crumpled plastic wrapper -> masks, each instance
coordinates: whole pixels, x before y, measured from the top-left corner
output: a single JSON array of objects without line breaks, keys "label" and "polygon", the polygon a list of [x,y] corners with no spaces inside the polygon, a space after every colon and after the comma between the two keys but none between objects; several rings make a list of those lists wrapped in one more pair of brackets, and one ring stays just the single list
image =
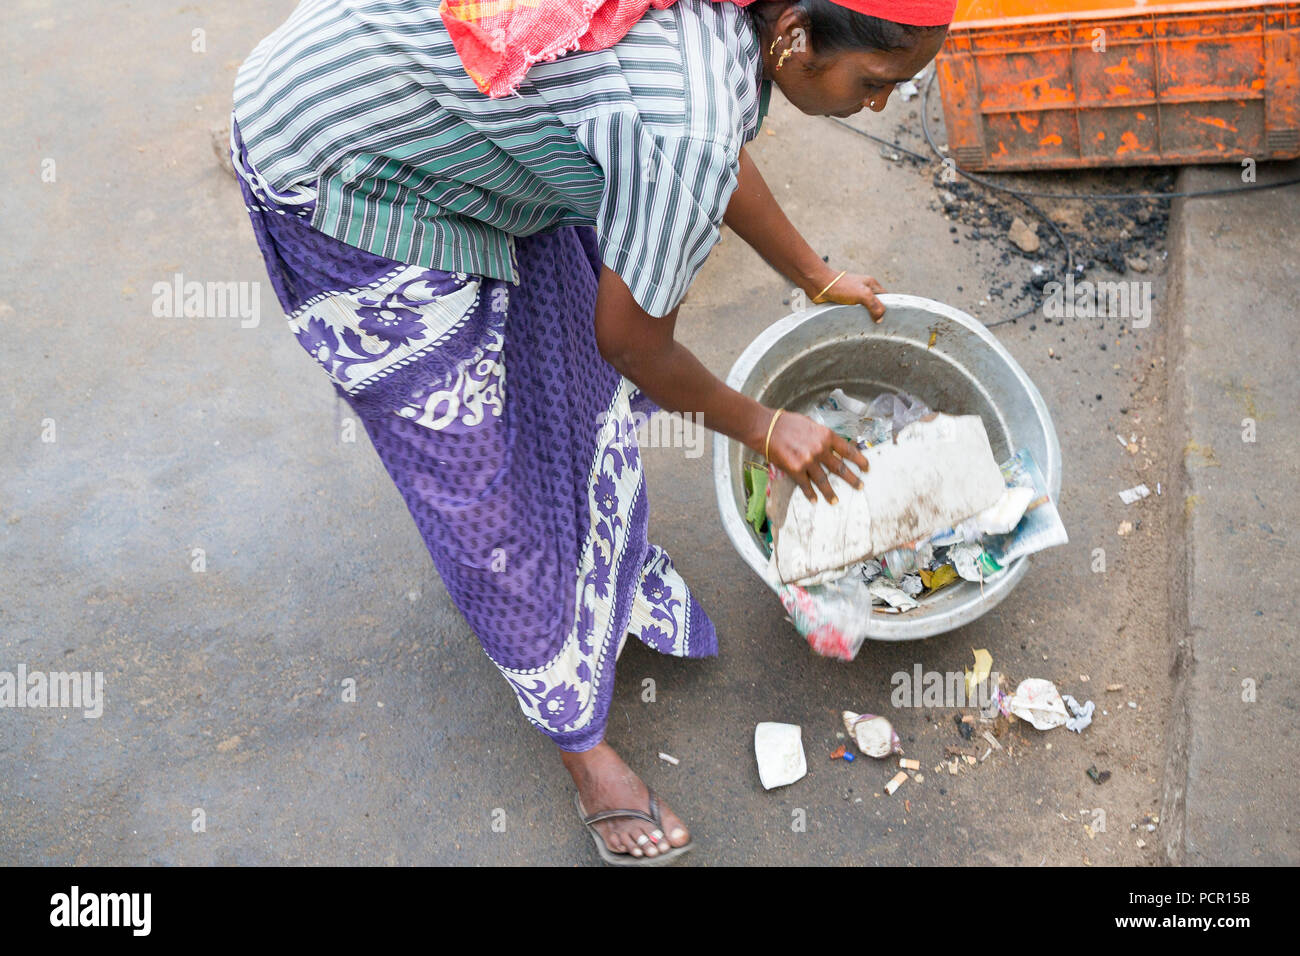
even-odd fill
[{"label": "crumpled plastic wrapper", "polygon": [[902,754],[901,740],[889,721],[884,717],[868,714],[859,714],[847,710],[842,713],[842,719],[847,733],[851,736],[861,752],[865,755],[880,759],[886,758],[894,753]]},{"label": "crumpled plastic wrapper", "polygon": [[1006,717],[1011,715],[1009,704],[1011,698],[999,687],[993,687],[987,706],[981,712],[981,716],[990,719],[995,719],[999,714]]},{"label": "crumpled plastic wrapper", "polygon": [[1073,715],[1066,723],[1066,728],[1079,734],[1091,724],[1095,708],[1094,702],[1089,700],[1081,706],[1073,696],[1065,693],[1061,698]]},{"label": "crumpled plastic wrapper", "polygon": [[1029,723],[1039,730],[1049,730],[1066,724],[1072,718],[1059,692],[1053,683],[1044,679],[1030,678],[1022,681],[1017,687],[1009,702],[1009,709],[1012,714]]},{"label": "crumpled plastic wrapper", "polygon": [[891,607],[901,610],[908,610],[918,607],[918,603],[904,590],[894,586],[881,578],[875,578],[868,586],[868,591],[871,596],[882,600]]}]

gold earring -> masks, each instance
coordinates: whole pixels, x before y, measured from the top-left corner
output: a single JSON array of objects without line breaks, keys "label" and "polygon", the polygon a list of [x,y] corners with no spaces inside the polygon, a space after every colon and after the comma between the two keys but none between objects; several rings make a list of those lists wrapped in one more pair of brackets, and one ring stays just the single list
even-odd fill
[{"label": "gold earring", "polygon": [[777,71],[781,68],[788,57],[792,54],[792,48],[787,48],[781,55],[775,68]]},{"label": "gold earring", "polygon": [[775,55],[775,48],[777,44],[782,38],[781,36],[778,36],[772,43],[769,48],[769,54]]}]

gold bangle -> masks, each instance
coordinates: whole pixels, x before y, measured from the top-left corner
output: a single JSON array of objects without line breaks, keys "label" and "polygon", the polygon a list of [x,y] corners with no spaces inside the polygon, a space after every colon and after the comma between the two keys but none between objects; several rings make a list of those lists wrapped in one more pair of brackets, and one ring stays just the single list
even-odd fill
[{"label": "gold bangle", "polygon": [[822,297],[826,294],[833,285],[846,274],[847,270],[842,271],[816,296],[812,300],[814,304],[818,304],[822,301]]},{"label": "gold bangle", "polygon": [[770,440],[777,420],[785,409],[779,409],[775,411],[770,422],[765,442],[765,449],[764,458],[770,461],[769,453],[770,447]]}]

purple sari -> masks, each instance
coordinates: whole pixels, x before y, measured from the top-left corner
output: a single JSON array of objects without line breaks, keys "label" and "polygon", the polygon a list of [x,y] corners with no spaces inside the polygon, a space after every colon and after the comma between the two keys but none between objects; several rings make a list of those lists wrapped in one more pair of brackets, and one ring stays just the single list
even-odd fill
[{"label": "purple sari", "polygon": [[634,431],[633,401],[641,412],[649,404],[597,352],[593,318],[600,263],[593,228],[571,227],[513,240],[521,283],[420,268],[351,247],[309,227],[315,197],[310,188],[275,194],[251,168],[236,128],[232,153],[246,205],[273,285],[299,343],[314,357],[361,421],[420,530],[440,577],[489,657],[510,683],[527,718],[566,751],[587,750],[603,739],[618,653],[628,633],[659,652],[691,658],[716,654],[715,630],[662,549],[647,542],[646,487]]}]

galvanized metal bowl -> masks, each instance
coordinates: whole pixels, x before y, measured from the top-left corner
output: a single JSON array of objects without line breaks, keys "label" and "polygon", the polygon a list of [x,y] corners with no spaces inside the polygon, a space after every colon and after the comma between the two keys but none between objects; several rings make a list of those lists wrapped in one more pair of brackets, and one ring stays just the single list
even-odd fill
[{"label": "galvanized metal bowl", "polygon": [[[836,386],[865,401],[884,391],[902,390],[918,397],[934,409],[952,414],[977,414],[983,419],[995,457],[1002,462],[1022,447],[1028,447],[1048,483],[1053,500],[1058,498],[1061,479],[1060,447],[1049,412],[1037,388],[1003,346],[977,320],[955,308],[915,295],[887,294],[880,297],[887,308],[885,321],[877,326],[863,307],[830,305],[799,312],[769,327],[737,358],[726,383],[770,407],[806,412]],[[996,579],[983,583],[961,582],[921,599],[921,607],[899,615],[871,614],[869,636],[879,640],[911,640],[937,635],[969,623],[1005,599],[1027,571],[1027,557],[1021,557]],[[739,443],[719,434],[714,437],[715,486],[724,530],[746,563],[770,585],[768,562],[758,537],[744,519],[743,462],[755,455]]]}]

